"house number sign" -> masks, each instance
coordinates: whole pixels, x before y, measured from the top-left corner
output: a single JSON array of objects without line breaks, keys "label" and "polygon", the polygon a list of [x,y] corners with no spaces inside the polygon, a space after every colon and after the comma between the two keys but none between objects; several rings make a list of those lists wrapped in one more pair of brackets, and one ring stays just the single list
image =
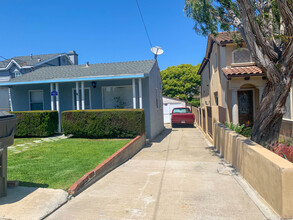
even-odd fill
[{"label": "house number sign", "polygon": [[58,94],[58,92],[54,90],[54,91],[51,92],[51,96],[57,96]]}]

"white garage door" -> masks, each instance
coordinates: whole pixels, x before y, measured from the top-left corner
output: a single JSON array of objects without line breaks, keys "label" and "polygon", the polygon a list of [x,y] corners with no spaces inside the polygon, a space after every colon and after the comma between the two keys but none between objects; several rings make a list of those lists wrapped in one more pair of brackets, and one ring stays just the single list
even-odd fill
[{"label": "white garage door", "polygon": [[163,108],[164,112],[164,123],[171,123],[171,115],[173,108],[182,107],[184,107],[184,103],[180,104],[182,103],[167,103],[163,105],[165,106]]}]

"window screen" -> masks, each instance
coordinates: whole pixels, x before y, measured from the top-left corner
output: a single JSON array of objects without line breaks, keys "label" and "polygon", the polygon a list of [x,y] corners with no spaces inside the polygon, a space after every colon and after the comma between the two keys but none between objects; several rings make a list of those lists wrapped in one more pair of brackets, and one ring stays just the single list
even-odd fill
[{"label": "window screen", "polygon": [[118,109],[129,108],[133,108],[133,103],[132,86],[118,86],[116,87],[103,87],[103,107],[106,109]]},{"label": "window screen", "polygon": [[[85,109],[91,109],[90,96],[90,90],[89,88],[85,88],[84,90],[85,100]],[[76,89],[74,89],[73,92],[73,103],[74,109],[77,109],[76,104]],[[79,89],[79,93],[80,105],[80,109],[82,109],[81,96],[81,89]]]},{"label": "window screen", "polygon": [[37,91],[30,91],[29,96],[30,94],[30,109],[33,110],[43,110],[43,91],[39,91],[39,90]]},{"label": "window screen", "polygon": [[234,51],[233,52],[234,63],[244,63],[251,62],[251,56],[249,51],[245,49],[238,49]]}]

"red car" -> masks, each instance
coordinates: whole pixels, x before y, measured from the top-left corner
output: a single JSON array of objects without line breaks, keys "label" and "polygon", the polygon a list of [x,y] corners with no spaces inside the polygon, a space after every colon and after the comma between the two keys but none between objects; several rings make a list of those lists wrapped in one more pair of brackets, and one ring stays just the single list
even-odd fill
[{"label": "red car", "polygon": [[184,124],[192,126],[194,126],[195,117],[193,113],[191,112],[190,108],[184,107],[180,108],[174,108],[171,115],[171,119],[172,127],[176,126],[174,125]]}]

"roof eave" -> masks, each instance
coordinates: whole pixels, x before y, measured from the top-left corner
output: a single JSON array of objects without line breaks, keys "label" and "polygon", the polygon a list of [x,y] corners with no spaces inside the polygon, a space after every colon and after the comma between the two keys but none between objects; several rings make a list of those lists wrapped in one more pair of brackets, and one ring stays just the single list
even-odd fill
[{"label": "roof eave", "polygon": [[10,82],[0,83],[0,87],[20,85],[42,84],[53,83],[59,83],[72,82],[91,81],[111,80],[126,79],[145,78],[149,76],[149,74],[141,73],[142,74],[130,75],[111,76],[89,77],[83,78],[77,78],[59,79],[44,80],[38,81],[33,81],[15,82]]},{"label": "roof eave", "polygon": [[262,76],[266,76],[265,75],[264,73],[254,74],[241,74],[229,75],[227,76],[224,72],[224,76],[229,80],[231,80],[233,78],[248,77]]},{"label": "roof eave", "polygon": [[201,75],[202,72],[209,60],[209,59],[205,57],[202,62],[200,67],[197,73],[199,75]]}]

